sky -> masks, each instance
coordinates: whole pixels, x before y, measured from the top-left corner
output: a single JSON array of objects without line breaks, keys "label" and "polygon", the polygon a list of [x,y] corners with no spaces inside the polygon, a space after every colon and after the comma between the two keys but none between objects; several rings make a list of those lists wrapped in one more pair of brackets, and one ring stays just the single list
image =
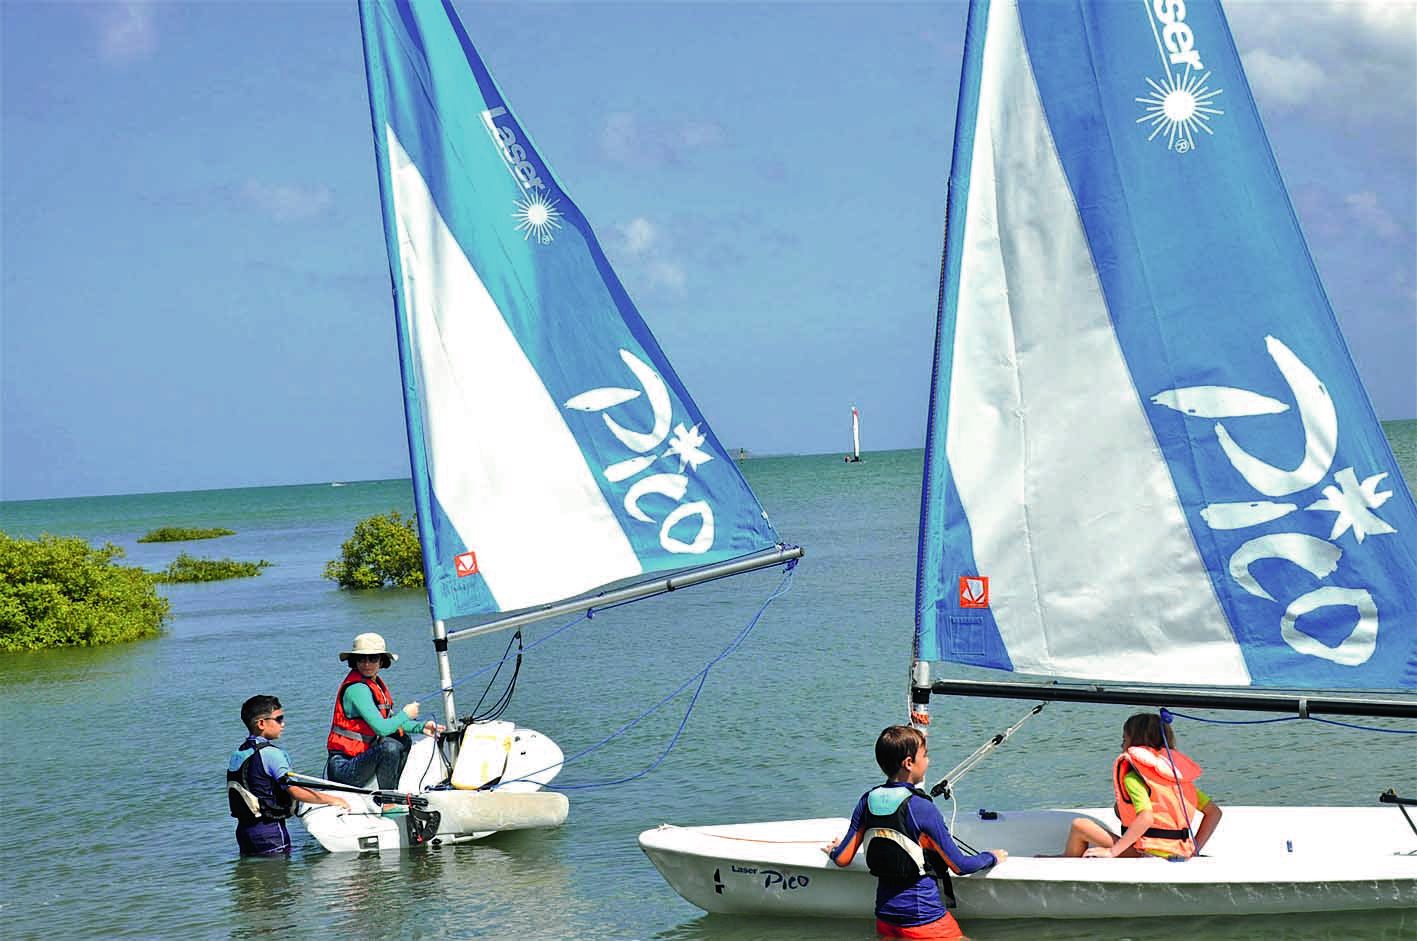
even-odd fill
[{"label": "sky", "polygon": [[[349,2],[32,2],[0,1],[0,500],[404,477],[409,467],[356,4]],[[760,454],[833,452],[849,448],[849,406],[861,408],[863,450],[923,446],[945,197],[965,12],[963,3],[458,3],[469,34],[522,122],[595,229],[629,292],[724,445]],[[1380,419],[1417,418],[1417,2],[1229,2],[1231,28],[1315,261]]]}]

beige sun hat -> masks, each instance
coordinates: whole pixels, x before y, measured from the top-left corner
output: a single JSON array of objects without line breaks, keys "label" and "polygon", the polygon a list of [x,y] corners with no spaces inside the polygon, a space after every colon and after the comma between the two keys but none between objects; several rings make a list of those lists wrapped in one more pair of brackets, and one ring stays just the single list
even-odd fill
[{"label": "beige sun hat", "polygon": [[339,659],[347,663],[351,663],[353,657],[363,655],[382,655],[382,667],[387,668],[398,659],[397,655],[388,651],[384,638],[378,633],[369,632],[358,635],[354,639],[351,649],[340,652]]}]

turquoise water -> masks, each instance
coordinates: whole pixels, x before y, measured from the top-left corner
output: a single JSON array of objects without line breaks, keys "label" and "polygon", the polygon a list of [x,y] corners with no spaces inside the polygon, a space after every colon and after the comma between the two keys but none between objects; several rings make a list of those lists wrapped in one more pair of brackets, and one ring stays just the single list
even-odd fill
[{"label": "turquoise water", "polygon": [[[834,456],[752,459],[743,468],[784,536],[809,550],[789,595],[775,602],[741,650],[715,668],[679,745],[653,774],[617,788],[572,792],[571,818],[560,830],[501,835],[475,844],[395,857],[349,858],[323,854],[294,826],[297,850],[290,861],[238,861],[221,783],[225,758],[241,738],[238,705],[256,691],[280,695],[290,717],[283,743],[302,770],[319,772],[334,687],[343,673],[334,655],[362,630],[379,630],[403,657],[386,675],[399,702],[435,687],[425,600],[419,591],[341,592],[319,574],[360,517],[412,505],[406,480],[0,504],[0,528],[13,535],[70,534],[121,545],[134,563],[160,569],[180,552],[275,562],[257,579],[164,587],[175,616],[162,638],[117,647],[14,654],[0,662],[3,834],[12,859],[0,909],[6,937],[401,937],[749,939],[815,938],[870,941],[872,921],[753,921],[705,915],[672,893],[637,847],[635,835],[662,822],[704,824],[844,814],[877,776],[869,749],[879,728],[901,719],[909,654],[921,452],[872,453],[858,466]],[[571,753],[602,738],[699,669],[746,623],[778,580],[759,573],[622,608],[582,624],[528,655],[510,718],[547,732]],[[1179,728],[1187,748],[1206,764],[1209,793],[1228,803],[1370,804],[1385,787],[1417,793],[1417,764],[1410,739],[1301,723],[1233,729],[1189,723]],[[1125,708],[1054,704],[960,784],[959,808],[1098,805],[1109,801],[1107,775]],[[1409,938],[1417,934],[1417,914],[1202,920],[1171,930],[1206,938]],[[941,772],[1026,710],[1027,704],[982,700],[935,700],[931,758]],[[562,783],[595,781],[635,772],[652,762],[682,717],[683,699],[623,738],[566,769]],[[1162,937],[1144,921],[967,923],[976,940]],[[238,535],[199,543],[139,545],[135,538],[158,525],[225,526]],[[505,636],[454,644],[454,674],[460,676],[501,655]],[[1386,425],[1406,478],[1417,481],[1417,421]],[[464,709],[482,692],[475,681],[459,691]],[[528,629],[528,643],[551,632],[554,624]]]}]

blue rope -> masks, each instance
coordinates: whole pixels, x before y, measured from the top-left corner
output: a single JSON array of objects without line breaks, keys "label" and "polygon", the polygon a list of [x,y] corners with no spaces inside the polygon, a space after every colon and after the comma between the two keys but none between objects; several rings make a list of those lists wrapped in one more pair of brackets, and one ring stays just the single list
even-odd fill
[{"label": "blue rope", "polygon": [[[1172,716],[1208,724],[1227,725],[1256,725],[1298,721],[1305,717],[1295,716],[1283,716],[1275,718],[1246,720],[1227,720],[1206,718],[1163,709],[1163,720],[1168,721],[1167,716]],[[1417,730],[1384,728],[1351,723],[1309,715],[1308,720],[1357,730],[1383,733],[1411,735],[1417,734]]]},{"label": "blue rope", "polygon": [[1411,735],[1417,734],[1417,730],[1405,729],[1391,729],[1367,726],[1330,719],[1310,716],[1311,720],[1326,724],[1359,730]]},{"label": "blue rope", "polygon": [[[798,560],[792,560],[787,563],[782,579],[776,589],[771,593],[748,623],[719,654],[714,657],[699,671],[695,673],[655,704],[625,725],[600,741],[562,760],[559,764],[563,766],[590,754],[627,732],[676,697],[697,680],[697,685],[677,729],[657,758],[649,765],[638,772],[619,779],[577,784],[542,784],[547,788],[558,790],[578,790],[612,786],[626,783],[649,774],[662,764],[681,736],[712,668],[737,650],[757,624],[772,602],[790,590],[792,574]],[[552,765],[512,780],[521,781],[557,766]],[[512,782],[503,780],[499,785]]]},{"label": "blue rope", "polygon": [[1176,793],[1185,818],[1184,824],[1188,842],[1191,844],[1193,853],[1195,850],[1195,835],[1191,825],[1191,807],[1186,801],[1181,781],[1180,771],[1174,759],[1170,742],[1164,727],[1173,724],[1174,714],[1164,707],[1159,710],[1159,717],[1163,725],[1162,742],[1165,747],[1167,759],[1173,774]]}]

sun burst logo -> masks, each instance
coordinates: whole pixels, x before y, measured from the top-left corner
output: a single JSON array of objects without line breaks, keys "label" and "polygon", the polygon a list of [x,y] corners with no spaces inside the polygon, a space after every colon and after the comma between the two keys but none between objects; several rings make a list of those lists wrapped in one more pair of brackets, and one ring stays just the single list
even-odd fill
[{"label": "sun burst logo", "polygon": [[1195,147],[1195,135],[1200,131],[1214,135],[1209,123],[1212,118],[1225,112],[1213,106],[1214,99],[1222,93],[1221,89],[1211,90],[1208,86],[1209,72],[1196,76],[1188,68],[1179,77],[1168,73],[1161,82],[1148,78],[1147,83],[1153,89],[1149,95],[1134,99],[1144,106],[1145,112],[1136,123],[1150,126],[1149,142],[1165,132],[1168,149],[1178,153],[1187,153]]},{"label": "sun burst logo", "polygon": [[516,203],[516,211],[512,214],[517,221],[516,229],[523,233],[524,240],[534,239],[538,244],[549,244],[553,238],[553,232],[561,227],[562,214],[557,207],[557,200],[542,193],[533,193],[518,199]]},{"label": "sun burst logo", "polygon": [[[1213,105],[1222,90],[1209,88],[1211,73],[1203,65],[1199,39],[1203,39],[1186,20],[1188,11],[1183,0],[1156,0],[1144,4],[1165,76],[1159,81],[1147,78],[1152,93],[1134,100],[1144,106],[1144,114],[1135,122],[1150,127],[1149,142],[1164,133],[1168,150],[1181,155],[1195,148],[1198,131],[1213,136],[1210,120],[1225,113]],[[1205,34],[1212,24],[1202,23],[1200,33]]]}]

